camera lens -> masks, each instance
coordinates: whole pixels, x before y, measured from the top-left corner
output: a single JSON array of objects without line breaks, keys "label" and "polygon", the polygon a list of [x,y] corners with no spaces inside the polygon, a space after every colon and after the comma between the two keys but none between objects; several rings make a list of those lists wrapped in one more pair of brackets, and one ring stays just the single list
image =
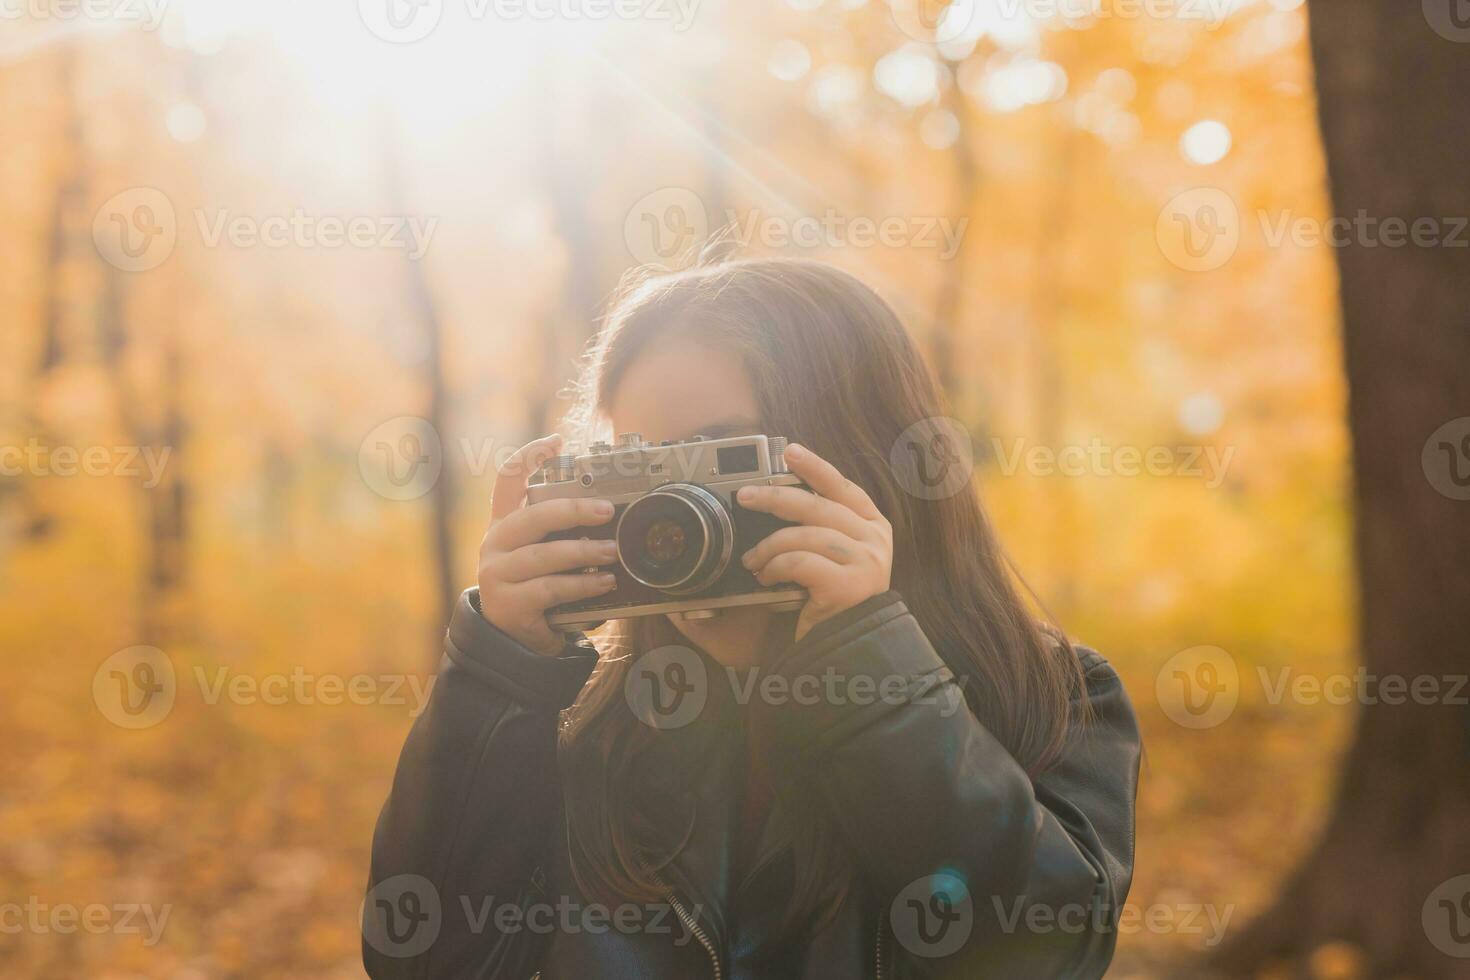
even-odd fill
[{"label": "camera lens", "polygon": [[733,530],[728,512],[717,496],[695,484],[668,484],[637,499],[624,510],[615,532],[620,562],[629,575],[640,583],[670,594],[688,594],[705,588],[718,579],[728,565],[733,543]]},{"label": "camera lens", "polygon": [[645,554],[650,562],[659,565],[666,565],[679,559],[686,552],[686,535],[684,530],[677,522],[670,520],[658,520],[651,525],[645,535]]}]

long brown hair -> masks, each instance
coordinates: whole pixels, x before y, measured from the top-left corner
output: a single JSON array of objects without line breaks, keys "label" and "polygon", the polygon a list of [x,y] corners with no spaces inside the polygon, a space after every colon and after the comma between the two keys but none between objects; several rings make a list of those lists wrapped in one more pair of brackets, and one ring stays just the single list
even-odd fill
[{"label": "long brown hair", "polygon": [[[1080,686],[1079,665],[1065,637],[1036,618],[1021,593],[972,486],[935,500],[905,492],[889,463],[890,451],[910,424],[946,415],[945,401],[914,343],[890,307],[860,280],[826,265],[803,260],[766,259],[725,262],[633,283],[615,302],[588,355],[571,421],[591,435],[628,367],[651,344],[677,335],[691,338],[741,357],[756,393],[764,431],[801,441],[865,489],[893,526],[892,582],[940,655],[964,684],[970,709],[1030,773],[1042,772],[1059,756],[1072,724],[1071,699]],[[682,836],[657,819],[669,802],[652,799],[638,762],[663,733],[641,723],[622,701],[623,684],[638,653],[679,639],[662,616],[615,624],[598,640],[601,661],[562,725],[561,759],[573,872],[584,893],[602,902],[650,901],[662,894],[651,867],[672,857]],[[851,860],[810,801],[793,803],[796,878],[787,924],[818,921],[835,911],[850,883]]]}]

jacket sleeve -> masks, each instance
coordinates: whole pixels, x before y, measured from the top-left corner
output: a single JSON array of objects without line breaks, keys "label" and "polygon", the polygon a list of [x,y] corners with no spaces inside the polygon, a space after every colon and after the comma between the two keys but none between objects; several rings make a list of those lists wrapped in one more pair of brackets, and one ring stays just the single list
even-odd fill
[{"label": "jacket sleeve", "polygon": [[788,792],[813,793],[851,850],[862,874],[885,902],[880,929],[889,929],[889,949],[924,977],[1101,977],[1113,955],[1119,915],[1129,889],[1134,851],[1134,805],[1141,749],[1136,720],[1116,673],[1096,652],[1080,651],[1090,706],[1059,762],[1034,781],[966,705],[959,685],[897,593],[890,591],[826,621],[780,658],[775,668],[795,693],[803,677],[815,677],[842,696],[788,699],[763,705],[775,741],[776,773]]},{"label": "jacket sleeve", "polygon": [[369,887],[363,908],[363,961],[369,976],[379,978],[528,976],[538,937],[524,930],[497,931],[496,910],[528,902],[534,874],[561,814],[560,782],[556,775],[556,734],[560,710],[572,702],[596,663],[596,652],[585,639],[569,643],[561,657],[539,657],[485,621],[478,610],[478,590],[470,589],[458,599],[446,636],[446,649],[428,706],[410,731],[374,835]]}]

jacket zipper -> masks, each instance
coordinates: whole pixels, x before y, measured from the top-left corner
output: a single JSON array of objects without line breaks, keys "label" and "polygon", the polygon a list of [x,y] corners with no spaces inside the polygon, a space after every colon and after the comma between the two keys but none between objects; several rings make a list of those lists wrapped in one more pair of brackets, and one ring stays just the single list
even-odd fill
[{"label": "jacket zipper", "polygon": [[668,891],[668,902],[678,918],[706,951],[712,967],[714,980],[722,980],[723,974],[719,958],[712,942],[695,917],[679,899],[672,888],[659,876],[655,875],[652,880]]},{"label": "jacket zipper", "polygon": [[884,943],[886,919],[880,914],[877,926],[877,933],[875,955],[875,980],[883,980],[884,974]]},{"label": "jacket zipper", "polygon": [[716,950],[704,931],[693,916],[672,892],[669,897],[669,902],[675,913],[704,948],[709,957],[713,971],[714,980],[722,980],[722,970]]}]

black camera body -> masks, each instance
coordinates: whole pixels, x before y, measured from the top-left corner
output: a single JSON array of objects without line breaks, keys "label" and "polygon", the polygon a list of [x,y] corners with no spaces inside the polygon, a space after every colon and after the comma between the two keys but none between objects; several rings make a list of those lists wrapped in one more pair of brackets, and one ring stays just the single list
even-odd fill
[{"label": "black camera body", "polygon": [[609,499],[616,508],[612,520],[600,526],[574,528],[550,534],[546,540],[569,538],[612,539],[617,543],[617,563],[596,571],[610,571],[616,576],[616,588],[594,598],[561,605],[548,611],[547,622],[555,629],[572,632],[588,629],[608,620],[674,613],[692,619],[713,617],[724,607],[767,605],[783,611],[801,608],[806,591],[790,583],[762,586],[740,562],[742,553],[790,522],[740,506],[735,493],[745,485],[805,486],[787,470],[783,456],[785,438],[752,435],[713,439],[696,436],[685,442],[648,444],[636,433],[623,433],[615,444],[594,443],[585,454],[565,454],[552,459],[528,480],[527,503],[564,497]]}]

